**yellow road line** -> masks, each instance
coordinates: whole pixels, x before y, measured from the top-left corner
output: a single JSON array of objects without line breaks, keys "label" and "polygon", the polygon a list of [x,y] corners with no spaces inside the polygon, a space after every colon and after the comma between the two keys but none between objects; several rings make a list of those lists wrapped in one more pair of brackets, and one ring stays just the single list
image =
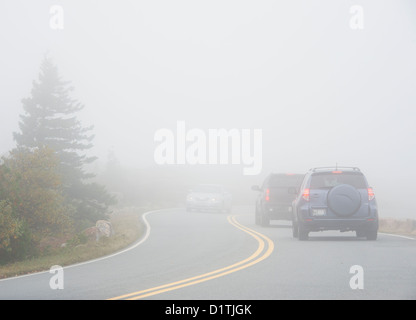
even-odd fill
[{"label": "yellow road line", "polygon": [[[247,233],[257,240],[259,244],[257,250],[249,257],[229,266],[196,276],[178,281],[155,287],[127,294],[112,298],[110,300],[126,299],[131,300],[141,299],[147,297],[178,289],[214,279],[246,268],[260,262],[268,257],[274,249],[273,241],[260,233],[246,227],[237,222],[235,216],[227,216],[228,222],[237,228]],[[265,240],[267,243],[267,250],[261,255],[265,247]]]},{"label": "yellow road line", "polygon": [[[176,282],[170,283],[156,287],[136,292],[131,293],[113,298],[111,299],[123,299],[129,297],[134,296],[148,292],[173,286],[205,277],[236,267],[242,264],[246,263],[260,255],[264,248],[264,241],[255,235],[251,234],[259,243],[257,250],[249,257],[241,261],[229,266],[219,269],[200,275],[182,280]],[[239,229],[243,229],[241,227],[237,226],[235,221],[235,217],[232,218],[228,217],[228,221]],[[248,233],[250,232],[245,231]]]}]

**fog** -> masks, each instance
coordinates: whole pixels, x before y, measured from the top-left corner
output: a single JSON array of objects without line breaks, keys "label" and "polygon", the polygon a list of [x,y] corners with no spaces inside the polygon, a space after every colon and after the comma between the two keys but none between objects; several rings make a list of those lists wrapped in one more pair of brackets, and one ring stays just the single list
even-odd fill
[{"label": "fog", "polygon": [[[269,172],[305,173],[310,167],[331,165],[359,166],[376,192],[381,217],[416,218],[412,202],[416,176],[414,164],[416,157],[416,108],[416,6],[412,0],[372,1],[181,1],[0,1],[0,111],[0,153],[5,154],[16,145],[11,133],[18,130],[19,114],[23,111],[21,99],[29,96],[33,81],[38,77],[40,64],[45,54],[51,56],[64,80],[71,81],[75,89],[72,96],[86,105],[79,117],[84,125],[94,125],[94,149],[90,152],[100,158],[92,168],[100,174],[108,167],[108,154],[115,156],[117,173],[98,178],[108,182],[113,191],[129,192],[131,198],[169,199],[174,195],[180,198],[183,191],[195,183],[222,183],[232,191],[236,201],[250,204],[255,194],[249,189],[252,184],[260,184]],[[155,150],[159,144],[154,138],[157,131],[164,128],[176,133],[178,121],[184,121],[187,130],[196,129],[207,134],[210,129],[262,130],[261,173],[254,175],[243,175],[244,164],[180,164],[160,165],[155,162]],[[363,29],[351,29],[352,5],[360,5],[363,10]],[[54,4],[63,8],[63,29],[53,29],[50,24],[54,14],[49,11]],[[170,188],[157,188],[166,185]]]}]

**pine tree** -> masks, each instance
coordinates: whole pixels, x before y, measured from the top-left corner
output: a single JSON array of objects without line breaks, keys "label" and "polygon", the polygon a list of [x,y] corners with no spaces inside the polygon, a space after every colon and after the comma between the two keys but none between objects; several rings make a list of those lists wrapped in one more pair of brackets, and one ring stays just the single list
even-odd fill
[{"label": "pine tree", "polygon": [[34,81],[31,97],[22,100],[24,112],[20,117],[19,127],[21,132],[13,134],[18,147],[23,147],[32,148],[36,147],[47,146],[56,152],[61,163],[60,170],[65,182],[70,185],[83,179],[91,178],[92,174],[88,174],[83,171],[83,166],[94,161],[96,157],[89,157],[80,153],[81,152],[89,149],[93,146],[91,142],[94,137],[90,132],[94,126],[87,127],[83,127],[75,115],[85,107],[81,103],[73,99],[71,99],[69,95],[73,88],[69,83],[64,81],[59,77],[57,67],[53,63],[50,58],[46,57],[42,63],[41,70],[38,81]]},{"label": "pine tree", "polygon": [[73,89],[70,83],[61,79],[57,68],[49,57],[45,57],[42,63],[38,81],[34,81],[30,97],[22,100],[24,114],[20,115],[20,120],[19,124],[20,132],[13,134],[18,148],[35,148],[48,147],[54,151],[59,160],[59,173],[62,179],[63,192],[75,208],[76,214],[75,218],[79,220],[88,220],[93,223],[95,219],[105,218],[109,207],[114,201],[104,187],[86,182],[95,175],[85,172],[84,166],[95,161],[96,157],[87,156],[85,152],[93,147],[92,141],[94,136],[91,132],[94,126],[83,127],[76,115],[85,107],[81,103],[69,96]]}]

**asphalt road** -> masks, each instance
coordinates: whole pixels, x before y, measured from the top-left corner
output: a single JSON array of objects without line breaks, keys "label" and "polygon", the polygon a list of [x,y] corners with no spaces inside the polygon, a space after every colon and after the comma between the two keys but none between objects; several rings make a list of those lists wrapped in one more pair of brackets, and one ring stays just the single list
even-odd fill
[{"label": "asphalt road", "polygon": [[[251,208],[234,208],[231,214],[200,212],[187,212],[182,208],[149,213],[145,218],[149,224],[148,233],[139,243],[125,251],[103,259],[63,268],[63,289],[51,289],[49,280],[56,275],[46,272],[0,281],[0,299],[163,299],[186,300],[198,299],[229,300],[322,299],[416,299],[416,241],[402,237],[380,234],[378,241],[369,241],[355,237],[355,233],[341,233],[335,232],[311,233],[309,241],[303,242],[292,238],[290,223],[277,221],[267,228],[255,225]],[[362,289],[351,289],[350,279],[359,275],[350,272],[350,268],[357,265],[362,268],[361,278]]]}]

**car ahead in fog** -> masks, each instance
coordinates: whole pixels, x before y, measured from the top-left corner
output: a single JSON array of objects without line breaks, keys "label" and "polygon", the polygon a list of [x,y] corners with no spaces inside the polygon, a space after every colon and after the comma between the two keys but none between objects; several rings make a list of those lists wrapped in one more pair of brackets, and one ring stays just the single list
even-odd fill
[{"label": "car ahead in fog", "polygon": [[272,173],[266,177],[261,187],[259,186],[253,186],[251,190],[259,191],[255,205],[255,223],[263,226],[267,226],[270,224],[270,220],[292,220],[292,202],[296,196],[292,193],[290,193],[291,188],[299,188],[304,176],[303,174]]},{"label": "car ahead in fog", "polygon": [[189,191],[186,200],[186,205],[187,211],[197,210],[202,211],[230,212],[232,204],[232,198],[230,193],[221,185],[203,184],[195,187]]},{"label": "car ahead in fog", "polygon": [[292,223],[293,236],[299,238],[299,240],[307,240],[309,232],[329,230],[350,231],[355,231],[358,237],[365,237],[369,240],[376,240],[378,231],[378,209],[373,189],[369,185],[364,175],[358,168],[354,167],[333,168],[333,167],[312,168],[306,175],[299,190],[291,189],[291,192],[297,195],[293,203]]}]

